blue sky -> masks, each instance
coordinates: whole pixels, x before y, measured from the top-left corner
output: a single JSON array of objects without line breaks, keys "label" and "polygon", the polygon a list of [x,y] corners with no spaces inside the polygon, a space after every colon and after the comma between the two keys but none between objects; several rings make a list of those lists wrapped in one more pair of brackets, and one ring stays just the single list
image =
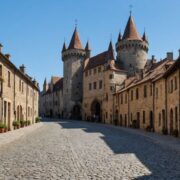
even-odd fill
[{"label": "blue sky", "polygon": [[45,77],[50,79],[51,75],[63,76],[63,66],[61,58],[61,49],[65,38],[68,45],[75,26],[75,19],[78,19],[78,30],[84,47],[86,42],[89,39],[93,55],[107,49],[111,36],[114,44],[116,42],[118,34],[120,30],[123,32],[129,16],[129,5],[133,5],[132,12],[138,32],[142,34],[145,27],[149,41],[149,58],[153,54],[159,59],[165,57],[167,51],[174,51],[174,57],[178,57],[178,50],[180,47],[180,15],[179,10],[180,4],[180,0],[27,0],[0,0],[1,9],[0,14],[1,25],[0,32],[0,41],[3,45],[3,53],[10,53],[12,62],[18,66],[24,63],[27,68],[27,72],[38,80],[41,87]]}]

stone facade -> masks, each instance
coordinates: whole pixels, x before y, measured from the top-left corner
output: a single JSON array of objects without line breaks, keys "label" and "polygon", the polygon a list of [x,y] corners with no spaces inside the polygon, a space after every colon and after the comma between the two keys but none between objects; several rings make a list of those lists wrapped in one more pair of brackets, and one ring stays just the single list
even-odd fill
[{"label": "stone facade", "polygon": [[[111,41],[107,50],[92,57],[91,56],[91,50],[88,41],[84,49],[82,46],[76,27],[69,45],[67,49],[65,42],[62,51],[62,58],[64,67],[64,71],[63,87],[59,96],[59,107],[54,107],[52,101],[54,97],[52,89],[45,99],[48,98],[49,109],[53,107],[54,111],[61,112],[61,114],[64,118],[81,119],[89,121],[97,121],[105,123],[109,123],[122,126],[139,128],[166,134],[175,134],[179,133],[180,127],[180,104],[180,92],[179,88],[180,84],[179,58],[175,63],[172,53],[168,53],[166,58],[157,62],[153,55],[151,59],[147,59],[149,42],[146,33],[140,36],[136,29],[133,17],[130,15],[126,26],[123,35],[119,34],[116,46],[116,50],[117,56],[115,57],[113,46]],[[45,100],[43,100],[42,106],[44,109],[48,106],[44,104]],[[47,85],[44,86],[48,93]],[[43,113],[46,115],[53,114],[51,113]],[[56,110],[60,107],[60,111]]]},{"label": "stone facade", "polygon": [[45,80],[43,86],[43,91],[41,92],[40,99],[40,115],[44,117],[56,117],[58,118],[63,116],[63,78],[59,77],[53,77],[55,76],[51,77],[51,80],[48,84],[45,78]]},{"label": "stone facade", "polygon": [[38,83],[29,76],[26,74],[24,65],[20,66],[20,68],[17,68],[12,62],[9,54],[3,54],[1,50],[0,55],[0,120],[7,125],[8,129],[11,130],[13,129],[12,126],[14,120],[30,120],[32,124],[33,123],[35,122],[35,118],[38,117],[39,113],[39,92]]}]

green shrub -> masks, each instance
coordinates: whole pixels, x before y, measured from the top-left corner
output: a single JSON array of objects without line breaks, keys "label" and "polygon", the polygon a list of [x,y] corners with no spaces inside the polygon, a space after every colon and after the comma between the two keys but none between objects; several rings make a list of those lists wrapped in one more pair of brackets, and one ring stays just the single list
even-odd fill
[{"label": "green shrub", "polygon": [[29,120],[27,120],[27,125],[30,125],[31,123],[31,121]]},{"label": "green shrub", "polygon": [[25,121],[24,120],[20,120],[20,125],[23,126],[25,125]]},{"label": "green shrub", "polygon": [[0,129],[5,129],[6,127],[6,125],[2,123],[0,123]]},{"label": "green shrub", "polygon": [[18,126],[20,125],[20,122],[18,121],[13,121],[13,126],[17,127]]},{"label": "green shrub", "polygon": [[36,117],[35,121],[36,123],[41,122],[42,118],[41,120],[41,117]]}]

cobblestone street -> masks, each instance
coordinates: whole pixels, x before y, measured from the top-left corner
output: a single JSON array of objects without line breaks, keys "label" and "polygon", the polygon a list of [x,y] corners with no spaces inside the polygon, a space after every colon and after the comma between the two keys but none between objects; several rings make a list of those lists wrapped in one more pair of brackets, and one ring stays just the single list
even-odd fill
[{"label": "cobblestone street", "polygon": [[66,179],[75,180],[98,179],[148,179],[180,179],[180,151],[173,149],[150,138],[130,130],[101,124],[81,122],[79,121],[61,121],[57,122],[45,122],[43,126],[29,134],[28,134],[13,142],[0,147],[0,179]]}]

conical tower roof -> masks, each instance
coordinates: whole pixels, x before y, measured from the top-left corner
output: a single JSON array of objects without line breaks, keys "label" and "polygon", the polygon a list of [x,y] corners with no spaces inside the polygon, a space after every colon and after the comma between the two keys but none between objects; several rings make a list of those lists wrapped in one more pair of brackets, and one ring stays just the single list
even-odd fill
[{"label": "conical tower roof", "polygon": [[112,41],[110,41],[108,49],[108,60],[114,60],[115,59],[113,46],[112,43]]},{"label": "conical tower roof", "polygon": [[144,41],[148,42],[148,38],[145,31],[144,30],[143,38],[142,36],[143,41]]},{"label": "conical tower roof", "polygon": [[135,24],[132,15],[131,17],[131,14],[129,18],[124,32],[123,39],[132,40],[142,40],[138,32],[137,32]]},{"label": "conical tower roof", "polygon": [[83,49],[83,48],[79,35],[77,31],[77,28],[75,28],[74,32],[71,39],[68,49]]},{"label": "conical tower roof", "polygon": [[85,48],[86,51],[91,51],[90,44],[89,46],[89,41],[87,41]]},{"label": "conical tower roof", "polygon": [[67,50],[65,42],[64,42],[63,46],[62,51],[63,52]]},{"label": "conical tower roof", "polygon": [[118,37],[118,42],[122,40],[122,35],[120,31]]}]

